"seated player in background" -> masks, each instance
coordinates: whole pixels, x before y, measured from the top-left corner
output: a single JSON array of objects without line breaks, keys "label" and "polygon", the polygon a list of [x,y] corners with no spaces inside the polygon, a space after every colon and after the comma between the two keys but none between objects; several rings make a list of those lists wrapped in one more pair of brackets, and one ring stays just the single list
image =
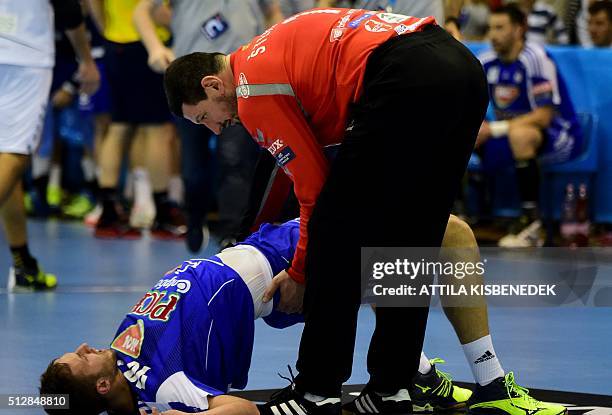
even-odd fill
[{"label": "seated player in background", "polygon": [[[71,412],[61,411],[63,415],[74,413],[80,415],[97,414],[105,410],[112,414],[132,414],[139,410],[150,412],[154,408],[169,415],[215,410],[219,413],[294,415],[301,412],[295,408],[289,413],[283,408],[256,407],[247,401],[227,395],[229,388],[242,389],[247,383],[254,338],[254,320],[261,317],[272,327],[285,328],[304,320],[300,314],[285,314],[273,309],[280,299],[278,295],[270,302],[262,301],[274,274],[287,267],[293,256],[299,235],[299,220],[294,220],[279,226],[266,224],[242,243],[207,259],[190,260],[170,271],[134,305],[118,329],[110,349],[99,350],[83,344],[74,351],[53,360],[41,378],[41,393],[69,393]],[[410,390],[404,390],[413,411],[430,412],[435,409],[459,408],[465,406],[472,392],[454,385],[448,376],[435,368],[436,359],[429,362],[423,353],[420,367]],[[481,388],[477,394],[482,400],[469,402],[477,414],[479,406],[488,410],[510,399],[517,403],[527,399],[510,379],[492,370],[493,366],[486,364],[485,373],[494,373],[490,388]],[[475,247],[473,235],[465,223],[451,215],[444,240],[445,247]],[[353,413],[368,413],[357,400],[344,408]],[[504,400],[484,401],[492,397],[491,390],[504,389]],[[564,413],[560,411],[551,412],[534,400],[544,415]],[[507,387],[516,392],[516,396],[509,397]],[[499,362],[493,353],[489,361]]]},{"label": "seated player in background", "polygon": [[542,225],[538,214],[539,183],[538,155],[545,162],[565,162],[575,157],[580,150],[582,137],[576,115],[563,81],[552,60],[541,46],[525,40],[526,16],[516,5],[508,5],[494,11],[490,18],[490,37],[493,49],[483,53],[480,58],[486,73],[492,105],[495,111],[496,121],[485,121],[478,135],[476,146],[481,148],[485,167],[490,171],[514,163],[522,207],[521,217],[506,236],[499,240],[498,245],[506,247],[522,247],[535,246],[543,242],[540,236]]}]

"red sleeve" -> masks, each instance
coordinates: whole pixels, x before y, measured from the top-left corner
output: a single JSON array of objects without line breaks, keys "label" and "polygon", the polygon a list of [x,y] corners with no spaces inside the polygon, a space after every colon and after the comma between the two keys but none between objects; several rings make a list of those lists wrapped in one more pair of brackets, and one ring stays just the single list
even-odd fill
[{"label": "red sleeve", "polygon": [[300,205],[300,235],[291,267],[288,271],[289,275],[297,282],[303,283],[305,278],[304,271],[308,235],[307,228],[309,220],[316,201],[328,174],[329,166],[320,146],[306,121],[295,97],[287,95],[270,95],[266,96],[253,96],[241,101],[240,115],[243,122],[255,137],[263,135],[264,143],[261,143],[276,159],[278,165],[283,168],[294,183],[294,190]]}]

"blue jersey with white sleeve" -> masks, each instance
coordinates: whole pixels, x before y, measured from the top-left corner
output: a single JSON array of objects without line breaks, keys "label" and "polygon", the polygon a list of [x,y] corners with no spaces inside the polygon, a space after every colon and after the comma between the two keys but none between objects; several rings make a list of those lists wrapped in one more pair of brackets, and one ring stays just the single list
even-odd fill
[{"label": "blue jersey with white sleeve", "polygon": [[254,319],[253,300],[245,283],[233,269],[225,265],[216,257],[206,259],[195,259],[187,261],[168,273],[134,305],[121,324],[111,345],[117,356],[117,364],[137,396],[142,407],[157,407],[160,411],[175,409],[190,413],[208,410],[208,397],[226,393],[230,387],[241,389],[246,387],[254,339]]},{"label": "blue jersey with white sleeve", "polygon": [[582,139],[582,135],[575,111],[563,80],[558,72],[554,63],[543,47],[539,45],[528,41],[515,62],[503,62],[493,50],[486,51],[479,56],[484,68],[488,83],[492,106],[497,120],[508,120],[531,112],[538,108],[549,106],[554,109],[555,115],[550,125],[545,131],[545,140],[542,157],[551,161],[562,162],[574,158],[580,150]]},{"label": "blue jersey with white sleeve", "polygon": [[[210,258],[188,260],[169,272],[133,306],[119,327],[111,346],[117,355],[117,364],[137,396],[141,408],[157,407],[161,411],[174,409],[190,413],[208,410],[208,397],[224,394],[231,388],[242,389],[247,384],[254,339],[254,307],[252,297],[246,284],[237,272],[214,255]],[[264,224],[243,243],[254,247],[265,255],[274,276],[289,266],[299,238],[299,219],[280,225]],[[301,314],[288,315],[275,310],[263,319],[272,327],[283,328],[304,321]],[[276,295],[275,304],[280,299]]]}]

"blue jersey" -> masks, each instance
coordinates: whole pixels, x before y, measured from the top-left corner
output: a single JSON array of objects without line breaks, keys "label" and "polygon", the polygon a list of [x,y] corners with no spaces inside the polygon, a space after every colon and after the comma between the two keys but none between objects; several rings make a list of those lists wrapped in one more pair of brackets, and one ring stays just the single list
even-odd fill
[{"label": "blue jersey", "polygon": [[491,100],[496,120],[508,120],[528,113],[540,107],[551,106],[556,112],[550,126],[545,131],[548,142],[544,150],[544,156],[556,161],[566,161],[574,157],[580,149],[582,138],[580,129],[574,109],[562,77],[557,72],[555,64],[542,47],[527,41],[516,62],[504,62],[500,60],[495,52],[491,50],[483,52],[479,57],[483,65],[487,78]]},{"label": "blue jersey", "polygon": [[[208,410],[208,397],[227,393],[229,388],[243,389],[247,384],[254,339],[254,304],[248,288],[238,273],[214,256],[207,259],[191,259],[169,272],[133,306],[119,327],[111,346],[117,355],[117,364],[137,396],[141,407],[157,407],[160,411],[175,409],[190,413]],[[275,275],[289,266],[299,235],[299,222],[293,221],[280,226],[265,224],[243,243],[256,247],[266,256]],[[265,320],[274,327],[286,327],[303,320],[300,315],[288,315],[274,311]]]}]

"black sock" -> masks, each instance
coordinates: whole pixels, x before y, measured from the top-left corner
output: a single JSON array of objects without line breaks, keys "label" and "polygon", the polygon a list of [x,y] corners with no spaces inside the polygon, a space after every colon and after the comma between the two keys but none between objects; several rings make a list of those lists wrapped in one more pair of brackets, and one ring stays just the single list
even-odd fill
[{"label": "black sock", "polygon": [[165,211],[167,210],[168,196],[168,192],[164,191],[165,192],[154,192],[153,197],[156,210],[156,216],[157,220],[165,218]]},{"label": "black sock", "polygon": [[521,201],[522,214],[526,216],[531,220],[537,219],[538,215],[537,209],[539,198],[539,192],[540,180],[538,164],[536,158],[527,160],[517,161],[515,163],[517,180]]},{"label": "black sock", "polygon": [[44,175],[42,176],[32,180],[32,187],[33,189],[38,195],[41,199],[43,201],[46,203],[46,195],[49,179],[49,175]]},{"label": "black sock", "polygon": [[13,265],[17,268],[25,268],[29,270],[38,270],[37,261],[31,256],[27,243],[26,245],[15,247],[10,247],[13,259]]},{"label": "black sock", "polygon": [[115,188],[99,188],[99,195],[102,206],[102,212],[101,219],[104,218],[104,220],[112,220],[118,218],[118,213],[116,209],[117,197],[117,192]]}]

